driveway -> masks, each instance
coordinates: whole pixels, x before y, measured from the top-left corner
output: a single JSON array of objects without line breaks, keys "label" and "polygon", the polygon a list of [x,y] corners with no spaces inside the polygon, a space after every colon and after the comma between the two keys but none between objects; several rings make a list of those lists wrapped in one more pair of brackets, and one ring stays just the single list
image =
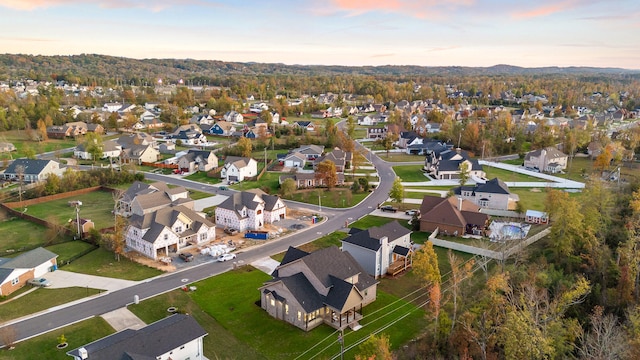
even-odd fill
[{"label": "driveway", "polygon": [[116,291],[130,286],[137,285],[137,281],[124,280],[112,278],[77,273],[61,270],[56,270],[56,271],[48,273],[43,277],[51,281],[51,288],[83,287],[86,287],[110,291]]}]

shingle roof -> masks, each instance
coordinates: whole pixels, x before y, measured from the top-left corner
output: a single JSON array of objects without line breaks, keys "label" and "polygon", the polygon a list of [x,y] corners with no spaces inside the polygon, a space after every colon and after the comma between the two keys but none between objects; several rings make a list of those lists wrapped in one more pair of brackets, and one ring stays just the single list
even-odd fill
[{"label": "shingle roof", "polygon": [[[138,330],[127,329],[82,346],[87,350],[90,360],[110,360],[133,359],[138,360],[145,359],[154,359],[158,356],[168,352],[196,339],[206,336],[207,332],[190,316],[181,314],[176,314],[158,321]],[[79,357],[79,348],[67,352],[67,355]]]},{"label": "shingle roof", "polygon": [[324,297],[317,292],[307,278],[303,273],[296,273],[298,274],[279,279],[288,290],[289,290],[296,300],[303,308],[307,312],[311,312],[321,307],[324,302]]},{"label": "shingle roof", "polygon": [[41,247],[32,250],[25,253],[19,255],[3,263],[0,267],[7,269],[30,268],[33,268],[46,262],[50,260],[58,257],[58,255],[48,250]]},{"label": "shingle roof", "polygon": [[5,171],[6,174],[17,174],[17,168],[22,165],[22,173],[25,175],[37,175],[41,173],[52,160],[28,159],[16,159],[9,165]]}]

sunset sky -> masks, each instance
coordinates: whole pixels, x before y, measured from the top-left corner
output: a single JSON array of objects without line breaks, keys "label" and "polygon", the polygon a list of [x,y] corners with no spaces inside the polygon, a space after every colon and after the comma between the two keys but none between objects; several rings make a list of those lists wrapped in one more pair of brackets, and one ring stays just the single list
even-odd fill
[{"label": "sunset sky", "polygon": [[640,69],[640,0],[538,0],[534,1],[494,0],[217,0],[0,0],[0,53],[47,55],[101,54],[137,58],[169,58],[293,64],[356,65],[488,66],[504,64],[528,67],[547,66],[586,66]]}]

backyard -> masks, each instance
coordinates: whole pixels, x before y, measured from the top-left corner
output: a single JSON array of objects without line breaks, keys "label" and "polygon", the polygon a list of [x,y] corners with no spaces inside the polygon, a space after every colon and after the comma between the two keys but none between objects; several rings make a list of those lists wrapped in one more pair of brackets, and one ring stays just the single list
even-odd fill
[{"label": "backyard", "polygon": [[35,224],[29,221],[14,217],[8,217],[0,221],[0,232],[3,238],[0,244],[0,253],[4,254],[8,254],[15,251],[21,251],[21,249],[31,249],[45,244],[47,238],[46,234],[47,228],[41,225]]},{"label": "backyard", "polygon": [[422,165],[402,165],[400,166],[394,166],[393,169],[397,176],[404,182],[427,182],[431,180],[422,170]]}]

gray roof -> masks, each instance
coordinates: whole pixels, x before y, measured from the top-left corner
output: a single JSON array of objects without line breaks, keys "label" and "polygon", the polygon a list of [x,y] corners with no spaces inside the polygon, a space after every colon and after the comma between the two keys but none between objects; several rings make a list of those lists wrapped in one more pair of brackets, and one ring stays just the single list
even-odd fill
[{"label": "gray roof", "polygon": [[9,165],[5,171],[6,174],[17,174],[17,170],[18,166],[23,166],[23,175],[37,175],[41,173],[52,160],[28,159],[21,158],[23,159],[16,159]]},{"label": "gray roof", "polygon": [[[178,348],[183,345],[196,339],[206,336],[207,332],[190,315],[176,314],[158,321],[138,330],[127,329],[82,346],[87,350],[89,360],[129,360],[156,359],[156,357]],[[67,352],[68,355],[79,357],[79,348]]]},{"label": "gray roof", "polygon": [[58,255],[48,250],[41,247],[37,248],[12,258],[8,261],[4,262],[0,265],[1,268],[9,269],[26,268],[33,268],[46,262],[58,257]]},{"label": "gray roof", "polygon": [[292,294],[296,300],[303,308],[307,312],[311,312],[321,308],[324,303],[324,297],[316,291],[313,286],[302,272],[285,278],[279,279],[283,284]]},{"label": "gray roof", "polygon": [[369,229],[357,232],[342,240],[342,241],[372,250],[377,251],[380,249],[381,243],[380,239],[386,236],[389,243],[403,236],[410,234],[412,231],[404,227],[396,220],[379,227],[373,227]]},{"label": "gray roof", "polygon": [[256,197],[261,198],[259,194],[253,192],[243,191],[241,192],[235,192],[224,201],[218,205],[219,208],[237,211],[241,210],[245,206],[250,209],[255,210],[260,203],[255,201],[254,201]]},{"label": "gray roof", "polygon": [[462,190],[467,191],[471,191],[475,194],[479,192],[481,193],[502,194],[510,194],[508,187],[503,181],[498,179],[499,178],[495,178],[490,180],[483,184],[477,184],[473,186],[467,186],[457,187],[453,189],[454,194],[460,195]]}]

